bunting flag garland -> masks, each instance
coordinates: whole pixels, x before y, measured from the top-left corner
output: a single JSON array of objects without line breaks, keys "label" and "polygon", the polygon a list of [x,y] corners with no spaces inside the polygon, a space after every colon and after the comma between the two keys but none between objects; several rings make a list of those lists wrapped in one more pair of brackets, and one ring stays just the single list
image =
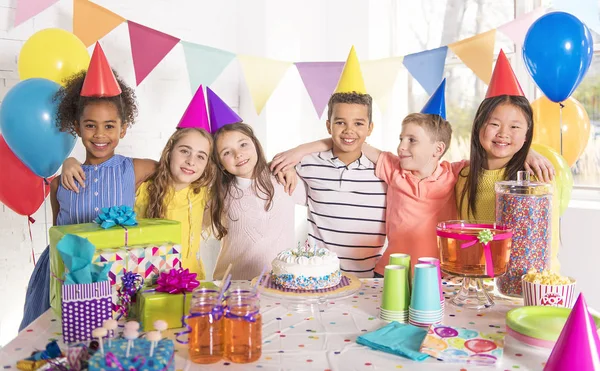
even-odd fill
[{"label": "bunting flag garland", "polygon": [[73,33],[88,47],[92,45],[97,41],[109,33],[115,28],[126,21],[124,18],[88,0],[74,0],[73,7]]},{"label": "bunting flag garland", "polygon": [[362,62],[362,70],[367,90],[377,104],[381,111],[386,112],[387,110],[392,90],[397,79],[401,67],[402,67],[404,57],[393,57],[383,59],[367,61]]},{"label": "bunting flag garland", "polygon": [[235,54],[227,51],[202,45],[181,41],[184,51],[188,72],[190,84],[193,93],[196,91],[200,85],[208,86],[212,84],[222,72],[231,62],[235,58]]},{"label": "bunting flag garland", "polygon": [[443,45],[442,47],[404,56],[404,65],[410,73],[419,83],[430,96],[434,92],[442,81],[448,47]]},{"label": "bunting flag garland", "polygon": [[16,15],[15,13],[14,28],[26,21],[40,13],[48,8],[54,4],[58,2],[58,0],[17,0]]},{"label": "bunting flag garland", "polygon": [[238,55],[237,58],[241,66],[244,73],[246,82],[250,91],[256,112],[260,115],[267,101],[289,68],[293,63],[252,56],[242,55]]},{"label": "bunting flag garland", "polygon": [[463,62],[468,67],[485,83],[489,84],[491,76],[494,57],[494,47],[496,30],[494,29],[454,43],[453,43],[448,46]]},{"label": "bunting flag garland", "polygon": [[507,23],[497,28],[497,30],[501,32],[510,38],[516,45],[521,46],[523,45],[525,36],[528,30],[533,23],[546,12],[544,8],[537,8],[532,11],[522,15]]},{"label": "bunting flag garland", "polygon": [[298,62],[295,63],[301,78],[310,97],[318,116],[321,117],[331,95],[336,87],[344,66],[344,62]]},{"label": "bunting flag garland", "polygon": [[136,78],[137,87],[147,76],[162,60],[180,40],[172,36],[155,30],[128,20],[128,23],[132,55]]}]

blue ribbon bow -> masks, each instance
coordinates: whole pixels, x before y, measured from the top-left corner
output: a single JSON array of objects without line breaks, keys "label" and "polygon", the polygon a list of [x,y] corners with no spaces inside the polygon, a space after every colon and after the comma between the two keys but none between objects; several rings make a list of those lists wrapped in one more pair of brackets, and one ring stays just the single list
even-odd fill
[{"label": "blue ribbon bow", "polygon": [[94,222],[101,225],[102,228],[105,229],[112,227],[116,225],[123,226],[134,226],[138,224],[136,218],[136,214],[131,207],[123,205],[121,206],[114,206],[110,208],[102,208],[102,212],[98,215]]}]

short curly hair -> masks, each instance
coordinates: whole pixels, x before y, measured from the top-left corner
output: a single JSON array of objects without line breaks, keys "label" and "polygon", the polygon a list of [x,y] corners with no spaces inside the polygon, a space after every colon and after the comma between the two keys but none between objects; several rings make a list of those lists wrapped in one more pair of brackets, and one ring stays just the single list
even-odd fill
[{"label": "short curly hair", "polygon": [[53,98],[54,102],[58,102],[58,107],[56,115],[56,124],[60,131],[69,133],[76,137],[76,126],[87,104],[102,101],[109,102],[115,105],[119,114],[122,123],[130,127],[134,124],[138,111],[136,98],[134,90],[125,83],[113,69],[113,73],[122,91],[120,95],[112,97],[85,97],[80,95],[86,74],[85,69],[68,77],[64,82],[64,86],[60,88]]},{"label": "short curly hair", "polygon": [[328,104],[328,120],[331,120],[331,116],[333,112],[333,108],[336,103],[358,104],[367,106],[368,110],[368,115],[369,123],[373,122],[372,121],[372,97],[368,94],[359,93],[354,91],[352,92],[346,92],[334,93],[330,98]]}]

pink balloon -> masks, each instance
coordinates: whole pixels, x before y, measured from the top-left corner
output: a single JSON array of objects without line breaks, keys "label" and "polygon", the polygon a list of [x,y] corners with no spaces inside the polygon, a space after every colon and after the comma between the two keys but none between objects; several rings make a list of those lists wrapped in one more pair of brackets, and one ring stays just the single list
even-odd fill
[{"label": "pink balloon", "polygon": [[472,339],[465,342],[465,347],[473,352],[478,353],[482,353],[487,352],[493,350],[497,348],[496,344],[493,341],[481,339]]}]

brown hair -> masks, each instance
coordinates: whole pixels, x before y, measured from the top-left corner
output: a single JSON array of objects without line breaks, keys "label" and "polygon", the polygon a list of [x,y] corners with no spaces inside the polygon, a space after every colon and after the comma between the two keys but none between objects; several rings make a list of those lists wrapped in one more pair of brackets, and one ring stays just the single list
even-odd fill
[{"label": "brown hair", "polygon": [[123,125],[130,127],[133,125],[138,112],[136,98],[134,90],[125,83],[113,69],[113,73],[122,91],[120,95],[112,97],[84,97],[80,96],[86,73],[85,69],[72,75],[63,81],[64,84],[54,96],[53,101],[58,102],[58,106],[56,116],[56,124],[60,131],[70,133],[76,137],[76,127],[86,106],[91,103],[103,101],[112,103],[116,108]]},{"label": "brown hair", "polygon": [[423,128],[428,134],[433,142],[443,142],[445,145],[445,149],[440,158],[448,151],[450,145],[452,133],[452,128],[449,122],[441,117],[440,115],[435,114],[413,113],[405,117],[402,123],[402,125],[413,123]]},{"label": "brown hair", "polygon": [[182,128],[175,131],[168,140],[162,152],[156,171],[149,179],[153,181],[148,184],[148,192],[149,200],[145,218],[165,218],[168,205],[173,196],[172,189],[172,175],[170,171],[171,154],[177,143],[188,134],[192,132],[197,132],[209,141],[209,146],[208,161],[203,173],[198,179],[191,183],[191,189],[194,194],[198,194],[202,188],[210,185],[214,176],[214,165],[210,157],[213,145],[213,140],[210,134],[206,130],[198,128]]},{"label": "brown hair", "polygon": [[468,210],[467,214],[475,215],[476,211],[477,190],[479,182],[482,176],[482,171],[487,155],[479,139],[479,133],[485,126],[488,122],[491,114],[498,106],[506,104],[514,106],[521,110],[527,122],[527,130],[525,143],[521,149],[511,158],[506,166],[505,180],[516,179],[517,172],[524,169],[525,161],[529,151],[532,141],[534,124],[532,109],[529,102],[526,97],[520,96],[501,95],[483,100],[479,107],[475,116],[471,135],[470,158],[469,172],[467,176],[465,187],[462,191],[459,210],[461,210],[467,194],[468,194]]},{"label": "brown hair", "polygon": [[221,164],[216,144],[220,136],[228,132],[236,131],[250,138],[255,146],[257,154],[257,163],[253,171],[253,176],[252,189],[257,196],[266,201],[264,209],[268,211],[271,207],[274,194],[274,187],[271,180],[271,174],[261,145],[250,126],[244,123],[241,122],[222,126],[214,135],[214,140],[215,144],[212,152],[213,160],[218,169],[215,176],[215,181],[211,189],[211,215],[214,235],[216,239],[220,240],[227,235],[228,231],[226,227],[223,223],[223,217],[229,217],[228,212],[227,198],[237,198],[241,197],[240,189],[236,186],[235,176],[227,172]]},{"label": "brown hair", "polygon": [[372,97],[368,94],[364,94],[353,91],[353,92],[334,93],[330,98],[328,104],[328,112],[327,119],[330,120],[333,112],[333,108],[336,103],[356,104],[365,105],[368,109],[368,115],[369,123],[373,122],[372,121]]}]

